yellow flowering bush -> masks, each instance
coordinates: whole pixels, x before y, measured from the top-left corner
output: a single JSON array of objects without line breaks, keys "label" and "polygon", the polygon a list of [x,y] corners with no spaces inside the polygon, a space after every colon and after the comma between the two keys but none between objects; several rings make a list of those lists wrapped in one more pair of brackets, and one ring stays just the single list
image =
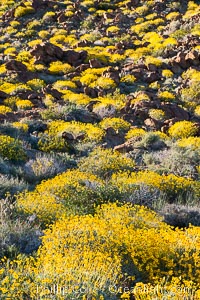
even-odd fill
[{"label": "yellow flowering bush", "polygon": [[170,136],[177,139],[190,137],[195,135],[198,131],[198,128],[193,122],[189,121],[181,121],[177,122],[169,128],[168,132]]},{"label": "yellow flowering bush", "polygon": [[159,109],[150,109],[149,112],[149,116],[154,119],[160,121],[164,120],[165,118],[165,112],[163,110]]},{"label": "yellow flowering bush", "polygon": [[98,176],[105,178],[112,176],[110,175],[121,170],[129,170],[129,171],[133,170],[135,166],[135,162],[131,159],[110,149],[107,149],[97,148],[91,152],[87,158],[83,158],[80,162],[79,165],[79,169],[84,172],[89,172]]},{"label": "yellow flowering bush", "polygon": [[15,10],[14,16],[16,17],[14,18],[18,18],[31,13],[34,13],[35,10],[30,6],[25,7],[21,6],[18,6]]},{"label": "yellow flowering bush", "polygon": [[20,109],[25,110],[31,109],[34,105],[33,104],[30,100],[17,100],[16,103],[17,108],[20,110]]},{"label": "yellow flowering bush", "polygon": [[131,84],[130,85],[134,83],[136,80],[135,76],[129,74],[124,76],[120,79],[120,82],[123,82],[127,84]]},{"label": "yellow flowering bush", "polygon": [[64,95],[67,90],[68,92],[68,89],[76,89],[76,87],[77,87],[75,83],[69,80],[60,80],[56,81],[53,85],[53,89],[54,88],[63,93]]},{"label": "yellow flowering bush", "polygon": [[45,86],[45,84],[44,80],[38,79],[34,79],[27,81],[26,85],[27,84],[32,90],[36,90],[36,91],[41,89],[41,88]]},{"label": "yellow flowering bush", "polygon": [[175,100],[175,95],[170,92],[166,91],[162,91],[164,92],[159,92],[158,95],[161,100],[166,101],[170,101]]},{"label": "yellow flowering bush", "polygon": [[110,127],[115,128],[113,129],[117,132],[127,132],[130,128],[130,123],[120,118],[104,118],[99,124],[99,125],[102,129],[106,129]]},{"label": "yellow flowering bush", "polygon": [[112,179],[111,180],[112,184],[117,186],[122,193],[130,193],[138,188],[138,186],[142,184],[147,186],[156,188],[165,193],[166,193],[168,199],[175,200],[175,198],[179,196],[183,196],[188,193],[199,194],[198,187],[199,189],[199,183],[191,179],[179,176],[173,175],[175,174],[161,175],[152,171],[140,171],[138,172],[133,172],[130,174],[124,172],[120,172],[112,175]]},{"label": "yellow flowering bush", "polygon": [[75,136],[77,136],[84,133],[86,136],[85,135],[85,140],[98,141],[100,141],[104,135],[104,131],[100,128],[90,123],[83,123],[74,121],[70,122],[67,122],[59,120],[57,121],[53,121],[50,123],[49,123],[47,132],[49,135],[62,134],[64,131],[72,133]]},{"label": "yellow flowering bush", "polygon": [[[183,295],[184,287],[193,288],[194,295],[200,287],[199,261],[200,247],[200,228],[191,226],[184,230],[177,228],[173,228],[162,222],[161,218],[154,212],[142,206],[119,205],[115,204],[105,204],[97,208],[95,215],[77,216],[70,216],[61,218],[45,230],[42,239],[42,245],[34,257],[23,258],[19,256],[11,263],[5,257],[1,262],[1,293],[6,296],[16,296],[22,299],[23,292],[32,299],[39,297],[49,298],[50,294],[57,300],[71,299],[75,296],[78,300],[86,299],[90,297],[95,300],[110,299],[130,299],[123,293],[130,293],[138,299],[150,299],[154,296],[155,290],[149,288],[157,286],[156,295],[161,299],[163,292],[173,292],[173,298],[178,300],[177,295]],[[62,288],[62,293],[55,289],[54,285]],[[183,287],[177,291],[177,287]],[[125,285],[126,290],[122,289]]]},{"label": "yellow flowering bush", "polygon": [[95,86],[103,89],[106,90],[112,89],[116,87],[116,84],[113,79],[104,77],[99,77],[96,82],[93,83],[92,87],[96,87]]},{"label": "yellow flowering bush", "polygon": [[178,141],[177,143],[179,147],[184,148],[191,147],[193,149],[200,149],[200,137],[189,137],[187,138],[183,138],[179,140]]},{"label": "yellow flowering bush", "polygon": [[10,160],[24,160],[26,157],[26,155],[23,149],[22,144],[20,141],[9,136],[5,135],[0,135],[0,155],[4,158],[6,158]]},{"label": "yellow flowering bush", "polygon": [[28,125],[24,123],[20,122],[13,122],[12,125],[13,127],[18,129],[22,131],[23,132],[27,132],[28,130]]},{"label": "yellow flowering bush", "polygon": [[162,76],[167,78],[171,78],[173,76],[173,72],[168,69],[164,69],[166,70],[162,70]]},{"label": "yellow flowering bush", "polygon": [[98,78],[98,76],[94,74],[86,74],[82,76],[80,80],[80,81],[82,84],[83,85],[87,86],[92,87],[92,86],[96,81]]},{"label": "yellow flowering bush", "polygon": [[88,212],[94,209],[94,204],[99,201],[98,196],[98,188],[102,187],[102,182],[99,178],[94,175],[90,174],[86,172],[82,172],[78,170],[70,170],[57,176],[52,179],[47,180],[36,186],[36,189],[32,192],[27,192],[20,194],[17,201],[19,209],[31,214],[36,213],[41,220],[46,223],[53,222],[51,221],[59,218],[64,215],[74,213],[79,213]]},{"label": "yellow flowering bush", "polygon": [[196,116],[200,117],[200,105],[196,106],[196,107],[194,112]]},{"label": "yellow flowering bush", "polygon": [[157,66],[158,67],[160,67],[162,64],[162,60],[155,57],[147,56],[146,55],[145,62],[148,67],[150,64]]},{"label": "yellow flowering bush", "polygon": [[136,137],[142,136],[145,135],[146,131],[144,129],[140,128],[132,128],[127,132],[126,137],[126,139],[130,139]]},{"label": "yellow flowering bush", "polygon": [[51,63],[50,62],[50,67],[48,69],[51,74],[55,74],[64,73],[66,74],[72,72],[74,69],[74,67],[73,67],[67,63],[64,63],[60,61],[56,61]]},{"label": "yellow flowering bush", "polygon": [[5,114],[9,112],[12,112],[12,109],[9,107],[4,105],[0,105],[0,114]]},{"label": "yellow flowering bush", "polygon": [[79,105],[85,105],[90,104],[88,103],[92,100],[91,99],[90,97],[86,95],[81,93],[82,94],[77,94],[69,90],[62,90],[63,95],[62,97],[64,101],[68,101]]}]

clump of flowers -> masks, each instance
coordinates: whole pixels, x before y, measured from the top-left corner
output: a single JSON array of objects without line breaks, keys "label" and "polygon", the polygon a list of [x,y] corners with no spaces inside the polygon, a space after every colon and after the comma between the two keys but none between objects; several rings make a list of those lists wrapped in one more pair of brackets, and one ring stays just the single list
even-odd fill
[{"label": "clump of flowers", "polygon": [[14,18],[18,18],[23,16],[27,14],[34,13],[34,11],[35,11],[33,7],[29,6],[25,7],[21,6],[18,6],[15,10],[14,16],[16,17]]},{"label": "clump of flowers", "polygon": [[110,127],[115,128],[113,129],[117,132],[127,132],[130,128],[130,123],[120,118],[104,118],[99,124],[100,127],[104,129],[106,129]]},{"label": "clump of flowers", "polygon": [[36,91],[41,89],[41,88],[45,86],[45,84],[44,80],[38,79],[34,79],[27,81],[26,85],[27,84],[32,90],[36,90]]},{"label": "clump of flowers", "polygon": [[22,144],[20,141],[9,136],[5,135],[0,135],[0,155],[4,158],[11,160],[24,160],[26,157],[26,155],[23,149]]},{"label": "clump of flowers", "polygon": [[163,110],[159,109],[150,109],[149,112],[149,116],[154,119],[160,121],[164,120],[165,118],[165,112]]},{"label": "clump of flowers", "polygon": [[200,137],[186,137],[188,138],[183,138],[179,140],[178,141],[177,143],[179,147],[184,148],[200,149]]},{"label": "clump of flowers", "polygon": [[94,204],[97,203],[98,197],[98,188],[102,185],[102,181],[97,177],[86,172],[82,172],[78,170],[70,170],[50,179],[49,179],[36,186],[36,189],[32,192],[27,192],[20,194],[17,201],[19,208],[25,212],[33,214],[34,212],[41,220],[46,223],[50,223],[54,220],[60,218],[65,215],[75,213],[87,213],[94,209]]},{"label": "clump of flowers", "polygon": [[111,176],[113,173],[124,170],[129,170],[129,171],[133,170],[135,166],[135,162],[131,159],[123,155],[113,151],[112,149],[108,149],[96,148],[95,150],[90,153],[88,157],[81,160],[79,164],[79,169],[83,171],[84,172],[89,172],[103,178],[107,178]]},{"label": "clump of flowers", "polygon": [[146,131],[144,129],[140,128],[132,128],[127,132],[126,137],[126,139],[130,139],[135,137],[139,137],[145,135]]},{"label": "clump of flowers", "polygon": [[30,100],[17,100],[16,103],[16,105],[19,110],[27,110],[31,109],[34,105],[33,104]]},{"label": "clump of flowers", "polygon": [[127,195],[138,188],[141,183],[150,187],[158,188],[159,190],[163,192],[167,195],[168,199],[176,199],[180,195],[186,195],[189,191],[194,194],[199,194],[198,189],[199,184],[191,179],[187,179],[183,177],[179,176],[175,176],[174,174],[165,175],[161,175],[155,172],[151,171],[141,171],[137,172],[132,172],[131,174],[123,173],[119,173],[113,174],[111,182],[119,188],[122,193],[127,193]]},{"label": "clump of flowers", "polygon": [[177,139],[186,138],[193,136],[195,136],[198,131],[198,128],[193,122],[189,121],[180,121],[176,123],[170,127],[168,132],[170,136]]},{"label": "clump of flowers", "polygon": [[171,78],[173,76],[173,72],[168,69],[164,69],[163,71],[162,69],[162,76],[166,78]]},{"label": "clump of flowers", "polygon": [[170,101],[170,102],[174,100],[175,100],[175,95],[170,92],[166,91],[162,91],[164,92],[159,92],[158,95],[161,100],[166,101]]},{"label": "clump of flowers", "polygon": [[67,63],[64,63],[60,61],[56,61],[51,63],[50,62],[50,66],[49,69],[48,69],[51,74],[57,74],[62,73],[66,74],[73,71],[75,69],[72,66]]},{"label": "clump of flowers", "polygon": [[0,114],[5,114],[9,112],[12,112],[12,109],[9,107],[4,105],[0,105]]}]

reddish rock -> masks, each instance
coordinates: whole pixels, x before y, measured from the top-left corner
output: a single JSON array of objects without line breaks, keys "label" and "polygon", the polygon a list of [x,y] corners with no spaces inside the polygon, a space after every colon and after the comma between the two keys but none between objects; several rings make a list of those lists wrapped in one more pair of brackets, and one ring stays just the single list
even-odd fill
[{"label": "reddish rock", "polygon": [[67,20],[67,16],[66,18],[65,13],[61,12],[60,12],[57,17],[58,24],[59,23],[63,23]]},{"label": "reddish rock", "polygon": [[176,118],[180,120],[189,120],[190,117],[188,112],[182,108],[180,107],[175,103],[168,103],[164,104],[161,104],[161,108],[165,113],[165,114],[168,119]]},{"label": "reddish rock", "polygon": [[13,59],[13,60],[8,61],[5,65],[7,70],[18,72],[27,72],[27,69],[26,64],[25,66],[22,62],[18,61],[17,61]]},{"label": "reddish rock", "polygon": [[157,72],[147,72],[145,75],[144,80],[148,83],[152,83],[161,79],[161,75]]},{"label": "reddish rock", "polygon": [[144,120],[144,124],[148,127],[152,129],[154,129],[159,130],[161,127],[162,122],[161,124],[161,122],[151,118],[146,118],[148,119]]},{"label": "reddish rock", "polygon": [[106,133],[104,137],[103,143],[104,141],[104,146],[107,148],[114,148],[114,147],[123,143],[124,143],[124,134],[116,132],[114,128],[113,127],[109,127],[105,129]]},{"label": "reddish rock", "polygon": [[135,69],[131,71],[131,76],[132,74],[135,78],[140,80],[144,78],[142,77],[146,74],[145,73],[144,69],[140,68],[136,68],[138,69]]},{"label": "reddish rock", "polygon": [[63,56],[63,50],[59,47],[49,42],[44,42],[44,43],[36,45],[30,52],[35,58],[37,63],[41,62],[46,64],[57,60],[62,60]]},{"label": "reddish rock", "polygon": [[102,67],[102,63],[100,62],[96,59],[93,59],[89,60],[90,69],[91,68],[98,68]]},{"label": "reddish rock", "polygon": [[192,50],[194,51],[191,51],[187,54],[185,58],[187,62],[191,65],[192,65],[196,66],[200,64],[200,56],[198,51]]},{"label": "reddish rock", "polygon": [[108,68],[108,70],[104,71],[102,74],[103,77],[109,78],[113,80],[115,80],[113,81],[117,84],[120,82],[119,71],[113,68]]},{"label": "reddish rock", "polygon": [[78,67],[76,67],[75,71],[80,72],[82,72],[89,68],[91,66],[88,64],[83,64],[79,65]]},{"label": "reddish rock", "polygon": [[84,51],[77,52],[73,50],[68,50],[63,52],[63,60],[70,64],[71,65],[76,67],[84,63],[84,62],[87,57],[87,51],[82,50]]},{"label": "reddish rock", "polygon": [[186,61],[186,57],[187,53],[185,52],[180,52],[176,55],[178,56],[173,57],[170,61],[170,63],[172,66],[176,66],[177,65],[182,68],[185,69],[189,67],[189,62]]},{"label": "reddish rock", "polygon": [[98,95],[98,91],[92,88],[88,87],[84,87],[84,94],[85,94],[91,97],[92,98],[96,98]]}]

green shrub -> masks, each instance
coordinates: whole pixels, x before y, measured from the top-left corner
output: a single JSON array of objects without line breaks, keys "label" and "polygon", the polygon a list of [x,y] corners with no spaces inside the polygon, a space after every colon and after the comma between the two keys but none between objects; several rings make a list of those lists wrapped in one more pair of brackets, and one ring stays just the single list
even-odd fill
[{"label": "green shrub", "polygon": [[18,161],[23,160],[26,158],[26,155],[23,149],[22,144],[20,141],[9,136],[5,135],[0,135],[0,155],[4,158],[6,158],[10,160],[14,160]]},{"label": "green shrub", "polygon": [[83,171],[84,172],[86,171],[101,177],[104,178],[110,177],[112,174],[121,170],[128,170],[130,171],[134,169],[135,164],[133,160],[123,155],[113,151],[114,150],[108,149],[96,148],[91,152],[87,158],[83,158],[80,162],[79,165],[79,169]]}]

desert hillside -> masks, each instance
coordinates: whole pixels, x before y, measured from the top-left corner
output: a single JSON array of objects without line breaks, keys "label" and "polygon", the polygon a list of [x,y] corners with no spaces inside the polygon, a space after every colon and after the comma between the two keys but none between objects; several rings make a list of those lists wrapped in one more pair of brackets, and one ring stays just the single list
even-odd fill
[{"label": "desert hillside", "polygon": [[0,7],[0,299],[5,300],[67,299],[88,300],[107,300],[200,299],[200,1],[138,0],[76,0],[1,0]]}]

